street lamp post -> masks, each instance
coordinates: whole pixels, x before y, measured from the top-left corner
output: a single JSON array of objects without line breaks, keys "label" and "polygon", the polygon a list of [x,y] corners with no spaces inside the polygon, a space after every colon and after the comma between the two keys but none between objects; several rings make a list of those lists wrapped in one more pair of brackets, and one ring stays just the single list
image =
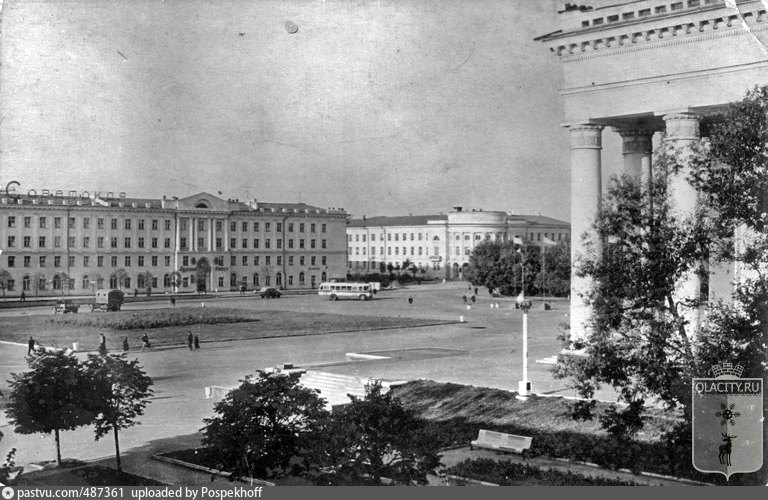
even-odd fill
[{"label": "street lamp post", "polygon": [[517,298],[517,302],[523,313],[523,379],[518,384],[518,392],[517,399],[526,400],[531,393],[531,385],[528,379],[528,312],[532,305],[531,300],[526,300],[522,292]]}]

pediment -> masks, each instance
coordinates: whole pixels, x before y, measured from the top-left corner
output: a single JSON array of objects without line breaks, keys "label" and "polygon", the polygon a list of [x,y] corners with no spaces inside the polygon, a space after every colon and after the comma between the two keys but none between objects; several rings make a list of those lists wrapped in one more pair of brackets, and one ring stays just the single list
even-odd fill
[{"label": "pediment", "polygon": [[202,192],[191,196],[179,199],[179,209],[184,210],[200,210],[225,211],[230,210],[230,201],[219,198],[219,197],[206,192]]}]

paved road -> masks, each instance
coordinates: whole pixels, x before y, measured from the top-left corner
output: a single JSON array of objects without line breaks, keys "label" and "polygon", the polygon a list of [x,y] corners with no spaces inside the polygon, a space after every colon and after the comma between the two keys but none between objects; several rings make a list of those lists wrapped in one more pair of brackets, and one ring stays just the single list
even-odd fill
[{"label": "paved road", "polygon": [[[389,379],[426,379],[515,390],[522,371],[522,316],[511,299],[495,299],[481,295],[478,302],[468,311],[461,298],[466,289],[457,284],[416,287],[380,293],[374,301],[328,301],[316,296],[289,296],[276,300],[262,300],[251,296],[212,300],[227,306],[260,310],[273,310],[415,317],[458,320],[461,314],[467,322],[440,326],[203,344],[201,352],[190,352],[185,346],[148,352],[133,352],[155,382],[153,399],[141,421],[142,425],[120,432],[121,449],[126,451],[174,436],[192,434],[203,426],[203,418],[212,416],[212,402],[204,399],[204,387],[210,385],[233,386],[244,376],[258,369],[287,362],[300,366],[322,366],[325,371]],[[535,308],[529,316],[529,375],[536,393],[566,394],[564,381],[553,381],[547,365],[534,362],[554,355],[561,349],[557,337],[557,325],[567,320],[565,302],[560,301],[551,312]],[[22,436],[15,434],[2,415],[0,419],[0,431],[6,435],[0,444],[0,456],[12,447],[18,448],[17,463],[28,464],[56,457],[53,437],[40,435]],[[94,443],[92,430],[87,428],[62,433],[62,456],[90,460],[108,456],[114,452],[111,438]],[[0,344],[0,390],[6,393],[8,374],[25,370],[26,346]],[[397,356],[386,360],[346,362],[345,352],[380,352],[398,350]],[[129,309],[168,307],[165,303],[129,304]],[[427,355],[406,355],[415,352],[422,353],[431,350]],[[410,295],[415,300],[412,305],[406,300]],[[490,303],[499,304],[499,308],[491,308]]]}]

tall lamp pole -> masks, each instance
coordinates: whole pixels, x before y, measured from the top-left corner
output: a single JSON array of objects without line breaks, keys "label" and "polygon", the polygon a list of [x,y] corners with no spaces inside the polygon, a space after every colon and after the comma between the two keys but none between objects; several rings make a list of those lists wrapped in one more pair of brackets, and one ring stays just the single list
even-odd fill
[{"label": "tall lamp pole", "polygon": [[519,382],[517,399],[526,400],[531,393],[531,385],[528,379],[528,313],[532,305],[530,300],[525,299],[524,278],[524,264],[525,256],[521,253],[521,282],[522,288],[520,293],[516,300],[518,306],[523,312],[523,379]]}]

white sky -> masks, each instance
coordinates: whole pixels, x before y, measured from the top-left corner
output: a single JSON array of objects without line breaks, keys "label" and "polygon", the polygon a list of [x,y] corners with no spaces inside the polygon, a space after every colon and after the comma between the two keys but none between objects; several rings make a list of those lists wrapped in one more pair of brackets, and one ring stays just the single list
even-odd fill
[{"label": "white sky", "polygon": [[[3,8],[0,121],[0,185],[18,179],[22,188],[124,191],[135,197],[185,196],[203,190],[233,198],[306,203],[344,208],[356,217],[444,212],[455,206],[544,214],[569,221],[570,174],[567,132],[559,126],[564,116],[558,90],[563,85],[560,61],[532,38],[557,29],[554,0],[526,1],[393,0],[389,1],[134,0],[132,1],[6,2]],[[284,27],[288,19],[300,27],[291,35]]]}]

